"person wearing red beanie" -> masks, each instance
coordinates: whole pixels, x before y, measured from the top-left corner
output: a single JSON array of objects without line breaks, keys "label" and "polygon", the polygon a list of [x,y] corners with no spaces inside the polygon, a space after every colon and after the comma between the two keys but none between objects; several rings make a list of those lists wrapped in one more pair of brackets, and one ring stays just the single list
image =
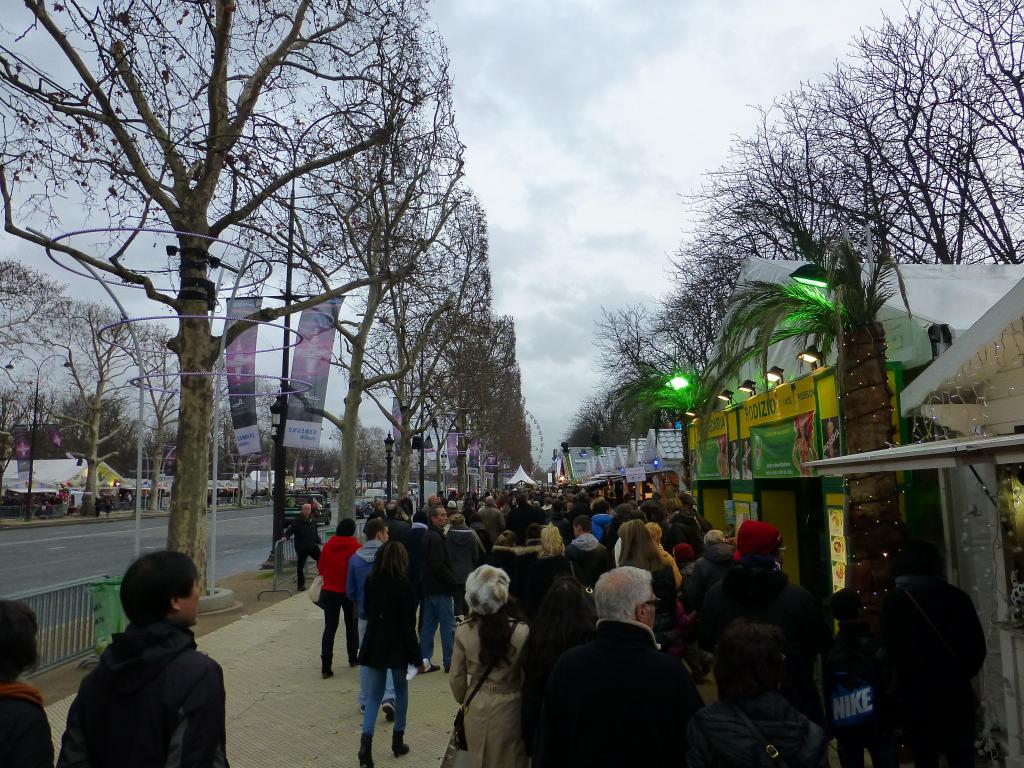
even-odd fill
[{"label": "person wearing red beanie", "polygon": [[786,673],[780,692],[798,710],[813,722],[824,726],[824,712],[814,677],[816,658],[832,646],[832,633],[817,599],[805,588],[790,583],[781,568],[783,537],[775,526],[761,521],[747,520],[739,528],[733,566],[727,571],[723,579],[708,590],[700,612],[699,641],[703,649],[713,653],[719,640],[732,622],[739,619],[775,625],[781,630],[785,641],[785,659]]}]

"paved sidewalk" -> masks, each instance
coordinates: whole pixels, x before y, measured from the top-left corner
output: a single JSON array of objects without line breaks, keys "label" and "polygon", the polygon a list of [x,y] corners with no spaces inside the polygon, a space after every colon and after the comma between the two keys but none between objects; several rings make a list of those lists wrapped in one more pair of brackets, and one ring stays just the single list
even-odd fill
[{"label": "paved sidewalk", "polygon": [[[227,698],[227,753],[232,768],[260,768],[355,765],[361,724],[358,708],[358,668],[349,668],[345,662],[343,625],[336,640],[335,677],[321,680],[319,653],[324,614],[302,593],[255,614],[247,616],[198,639],[199,649],[217,660],[224,669]],[[390,751],[391,725],[379,715],[373,753],[378,766],[437,766],[446,746],[456,708],[443,671],[416,677],[410,684],[410,703],[406,739],[412,751],[404,758],[395,758]],[[57,749],[73,696],[46,707]],[[439,656],[439,642],[434,645]]]}]

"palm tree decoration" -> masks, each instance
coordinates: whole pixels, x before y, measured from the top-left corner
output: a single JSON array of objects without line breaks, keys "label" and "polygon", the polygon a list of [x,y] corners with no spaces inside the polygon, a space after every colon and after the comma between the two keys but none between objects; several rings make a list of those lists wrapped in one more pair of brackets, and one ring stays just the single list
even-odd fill
[{"label": "palm tree decoration", "polygon": [[[717,391],[737,374],[743,364],[759,356],[765,361],[770,346],[791,338],[818,348],[826,360],[835,350],[847,453],[858,453],[887,448],[893,441],[893,408],[886,367],[885,332],[879,318],[883,306],[899,292],[909,313],[905,289],[897,265],[885,254],[864,263],[847,237],[831,248],[819,249],[807,258],[826,275],[826,289],[794,282],[748,281],[739,286],[730,301],[735,308],[726,319],[721,335],[721,354],[708,390]],[[854,560],[850,581],[868,606],[875,605],[891,583],[888,562],[904,541],[895,474],[889,471],[848,476],[850,547]]]}]

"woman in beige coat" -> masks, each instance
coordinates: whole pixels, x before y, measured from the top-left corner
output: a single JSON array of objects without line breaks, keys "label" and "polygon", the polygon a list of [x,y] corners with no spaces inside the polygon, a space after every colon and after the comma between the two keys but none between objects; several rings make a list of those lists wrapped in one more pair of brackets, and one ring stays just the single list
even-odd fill
[{"label": "woman in beige coat", "polygon": [[487,677],[466,710],[464,723],[469,751],[474,768],[528,768],[528,759],[521,732],[521,701],[523,682],[521,654],[528,635],[528,626],[509,614],[509,577],[503,570],[485,565],[473,570],[466,582],[466,599],[471,617],[457,628],[449,682],[455,699],[462,704],[488,669]]}]

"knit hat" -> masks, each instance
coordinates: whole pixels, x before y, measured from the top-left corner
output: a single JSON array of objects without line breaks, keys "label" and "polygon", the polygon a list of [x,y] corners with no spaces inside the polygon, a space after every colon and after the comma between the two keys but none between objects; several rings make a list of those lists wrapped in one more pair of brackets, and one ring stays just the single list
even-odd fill
[{"label": "knit hat", "polygon": [[450,500],[447,504],[447,508],[450,509],[456,509],[458,505],[457,504],[455,500]]},{"label": "knit hat", "polygon": [[733,560],[739,561],[744,555],[774,555],[782,544],[782,537],[779,531],[774,525],[756,520],[746,520],[740,526],[737,537],[737,545]]},{"label": "knit hat", "polygon": [[692,546],[688,543],[683,542],[675,545],[673,548],[673,555],[677,563],[683,563],[692,561],[695,557],[695,553]]},{"label": "knit hat", "polygon": [[488,565],[482,565],[469,574],[465,587],[465,598],[471,613],[479,615],[488,615],[496,613],[508,602],[510,577],[504,570]]}]

